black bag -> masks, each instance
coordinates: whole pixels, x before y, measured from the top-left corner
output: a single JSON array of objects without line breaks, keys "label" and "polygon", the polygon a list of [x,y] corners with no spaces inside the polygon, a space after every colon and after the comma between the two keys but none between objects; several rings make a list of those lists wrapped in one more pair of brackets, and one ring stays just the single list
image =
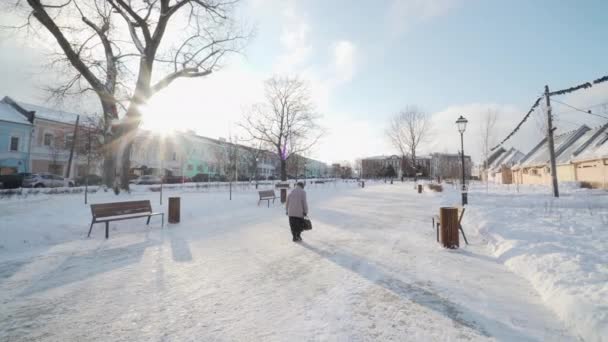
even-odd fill
[{"label": "black bag", "polygon": [[312,225],[311,221],[308,217],[304,217],[303,222],[304,220],[303,230],[312,230]]}]

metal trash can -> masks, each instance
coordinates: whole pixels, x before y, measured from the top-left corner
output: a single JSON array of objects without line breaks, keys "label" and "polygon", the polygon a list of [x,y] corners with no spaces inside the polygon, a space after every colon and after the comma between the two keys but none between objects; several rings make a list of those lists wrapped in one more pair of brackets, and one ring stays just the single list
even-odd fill
[{"label": "metal trash can", "polygon": [[180,197],[169,197],[169,210],[168,222],[171,223],[179,223],[180,221]]}]

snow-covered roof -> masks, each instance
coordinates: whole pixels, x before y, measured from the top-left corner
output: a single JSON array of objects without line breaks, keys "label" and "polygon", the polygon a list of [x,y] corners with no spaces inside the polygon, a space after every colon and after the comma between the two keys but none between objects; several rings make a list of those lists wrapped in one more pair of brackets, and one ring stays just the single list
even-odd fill
[{"label": "snow-covered roof", "polygon": [[30,125],[30,123],[24,115],[23,115],[13,107],[10,104],[0,101],[0,120],[15,123]]},{"label": "snow-covered roof", "polygon": [[599,129],[598,127],[594,129],[590,129],[584,132],[579,138],[566,148],[557,156],[556,161],[557,165],[569,164],[575,156],[576,152],[587,145],[588,142],[595,137]]},{"label": "snow-covered roof", "polygon": [[[78,114],[73,113],[65,111],[54,109],[17,101],[17,104],[27,111],[35,111],[35,118],[43,119],[48,120],[60,122],[64,123],[75,124]],[[80,118],[82,119],[83,114]]]},{"label": "snow-covered roof", "polygon": [[602,158],[608,158],[608,124],[603,126],[592,130],[594,134],[589,138],[587,139],[586,143],[579,147],[579,149],[573,152],[572,161],[581,161],[597,159]]},{"label": "snow-covered roof", "polygon": [[494,161],[490,166],[490,169],[494,171],[499,171],[504,166],[510,167],[518,163],[525,155],[521,152],[515,148],[511,148],[510,150],[505,152],[501,154],[499,158]]},{"label": "snow-covered roof", "polygon": [[499,149],[494,152],[489,156],[484,164],[485,165],[490,169],[497,165],[497,161],[501,160],[500,159],[505,157],[507,152],[503,147],[500,147]]},{"label": "snow-covered roof", "polygon": [[[571,131],[558,135],[554,137],[554,145],[557,164],[563,164],[565,159],[559,159],[570,148],[572,144],[576,143],[587,131],[591,130],[588,126],[583,125],[576,130]],[[523,167],[547,165],[550,161],[549,146],[545,137],[537,146],[522,159],[518,166],[519,167]]]}]

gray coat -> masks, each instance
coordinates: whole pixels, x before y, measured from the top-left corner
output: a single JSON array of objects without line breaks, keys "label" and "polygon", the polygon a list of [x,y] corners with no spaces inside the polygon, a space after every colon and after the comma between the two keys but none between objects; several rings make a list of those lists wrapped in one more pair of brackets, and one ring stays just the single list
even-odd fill
[{"label": "gray coat", "polygon": [[298,217],[302,218],[308,214],[308,208],[306,192],[300,187],[296,187],[289,195],[287,198],[286,207],[287,215],[290,217]]}]

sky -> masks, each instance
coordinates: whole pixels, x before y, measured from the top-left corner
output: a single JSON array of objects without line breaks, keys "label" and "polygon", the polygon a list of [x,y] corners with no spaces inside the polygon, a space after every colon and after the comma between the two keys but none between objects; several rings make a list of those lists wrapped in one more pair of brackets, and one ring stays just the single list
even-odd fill
[{"label": "sky", "polygon": [[[498,113],[498,122],[491,139],[497,143],[516,125],[547,84],[554,90],[593,80],[608,74],[608,24],[605,19],[608,2],[599,0],[571,2],[542,1],[438,0],[327,1],[315,0],[242,0],[237,15],[243,24],[255,28],[255,36],[249,41],[243,54],[226,60],[222,69],[206,78],[177,81],[149,102],[148,118],[171,116],[171,122],[213,138],[244,134],[237,128],[246,108],[263,99],[263,81],[274,75],[298,76],[310,83],[313,98],[318,112],[323,115],[320,124],[328,131],[309,156],[329,163],[375,155],[390,155],[398,152],[388,141],[385,131],[391,116],[413,104],[431,116],[432,129],[421,147],[421,153],[459,151],[461,141],[454,121],[462,114],[469,120],[464,149],[478,163],[481,153],[480,128],[483,116],[489,109]],[[0,39],[0,96],[8,95],[25,101],[43,104],[45,96],[41,89],[45,82],[52,82],[54,71],[38,67],[45,58],[41,46],[14,35],[2,35]],[[607,116],[608,88],[604,85],[558,98],[563,102]],[[542,137],[542,107],[504,147],[517,147],[526,154]],[[583,124],[595,126],[605,123],[605,119],[573,111],[555,102],[553,106],[558,132],[572,130]]]}]

